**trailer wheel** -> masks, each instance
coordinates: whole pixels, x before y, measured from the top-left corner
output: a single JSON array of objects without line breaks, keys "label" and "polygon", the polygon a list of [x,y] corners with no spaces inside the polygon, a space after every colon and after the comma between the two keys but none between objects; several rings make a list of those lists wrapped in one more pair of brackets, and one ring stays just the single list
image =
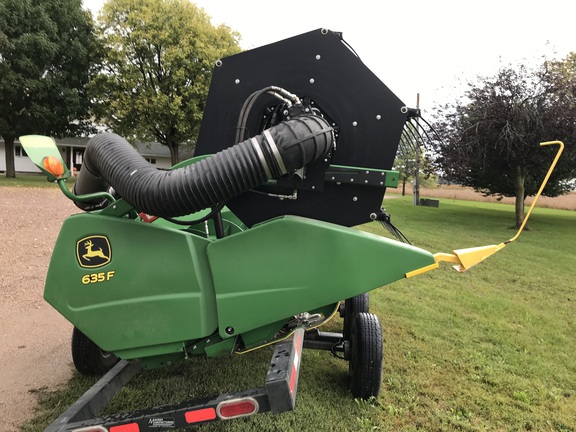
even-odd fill
[{"label": "trailer wheel", "polygon": [[343,319],[344,317],[343,330],[343,337],[345,341],[350,339],[352,323],[354,318],[356,314],[362,312],[369,313],[369,293],[364,293],[353,297],[346,300],[344,304]]},{"label": "trailer wheel", "polygon": [[362,312],[356,315],[352,322],[350,345],[349,378],[349,387],[354,398],[368,399],[379,395],[381,385],[383,362],[383,341],[381,325],[376,315]]},{"label": "trailer wheel", "polygon": [[119,360],[114,354],[104,351],[78,329],[74,326],[72,337],[72,356],[75,367],[80,374],[87,375],[102,375],[112,368]]}]

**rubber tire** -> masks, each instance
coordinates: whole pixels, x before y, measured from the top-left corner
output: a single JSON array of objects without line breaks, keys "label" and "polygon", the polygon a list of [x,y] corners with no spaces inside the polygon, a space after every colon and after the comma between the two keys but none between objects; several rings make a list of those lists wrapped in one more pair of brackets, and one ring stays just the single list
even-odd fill
[{"label": "rubber tire", "polygon": [[71,344],[73,361],[76,369],[81,375],[102,375],[112,368],[119,360],[113,353],[105,352],[78,329],[74,327],[72,335],[72,342]]},{"label": "rubber tire", "polygon": [[350,340],[352,322],[357,313],[363,312],[368,314],[369,310],[369,293],[364,293],[348,299],[344,303],[343,319],[344,317],[343,330],[343,336],[344,340]]},{"label": "rubber tire", "polygon": [[349,380],[349,388],[354,398],[369,399],[372,397],[377,397],[380,391],[381,385],[384,353],[382,331],[380,323],[376,315],[369,313],[359,312],[355,317],[352,323],[350,345]]}]

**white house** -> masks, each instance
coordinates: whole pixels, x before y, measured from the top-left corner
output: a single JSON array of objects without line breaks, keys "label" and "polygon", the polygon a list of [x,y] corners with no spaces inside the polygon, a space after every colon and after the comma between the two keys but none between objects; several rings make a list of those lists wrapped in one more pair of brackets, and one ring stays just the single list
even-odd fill
[{"label": "white house", "polygon": [[[80,137],[78,138],[71,138],[55,139],[63,159],[70,170],[74,168],[80,170],[83,160],[83,156],[89,137]],[[155,142],[153,143],[139,143],[136,147],[140,154],[150,163],[160,169],[169,169],[171,165],[170,153],[168,147]],[[15,168],[16,172],[25,173],[39,173],[40,171],[27,156],[19,141],[15,141]],[[5,147],[4,141],[0,138],[0,172],[5,172],[6,168]],[[189,153],[181,149],[181,158],[187,158],[192,156]]]}]

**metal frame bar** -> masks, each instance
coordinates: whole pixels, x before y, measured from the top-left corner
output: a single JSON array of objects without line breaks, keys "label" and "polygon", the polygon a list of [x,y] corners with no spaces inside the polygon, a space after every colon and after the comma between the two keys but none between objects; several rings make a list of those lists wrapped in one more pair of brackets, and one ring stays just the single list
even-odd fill
[{"label": "metal frame bar", "polygon": [[315,330],[314,331],[307,333],[304,343],[304,348],[311,349],[324,350],[333,352],[336,351],[343,351],[337,347],[344,341],[344,337],[342,333],[326,332]]},{"label": "metal frame bar", "polygon": [[120,361],[63,413],[58,417],[56,421],[46,428],[44,432],[56,432],[66,430],[66,424],[78,422],[91,418],[96,415],[107,405],[123,386],[127,384],[141,369],[140,363],[132,363],[125,361]]},{"label": "metal frame bar", "polygon": [[295,404],[298,378],[305,330],[297,327],[292,338],[276,345],[270,364],[264,387],[223,394],[200,400],[193,400],[135,411],[130,413],[113,415],[105,418],[94,418],[111,400],[125,384],[141,370],[141,364],[121,361],[94,385],[44,431],[46,432],[87,431],[100,430],[105,432],[113,428],[117,430],[137,430],[141,432],[175,429],[225,419],[220,413],[221,403],[242,399],[256,402],[256,410],[248,415],[270,411],[277,413],[294,410]]}]

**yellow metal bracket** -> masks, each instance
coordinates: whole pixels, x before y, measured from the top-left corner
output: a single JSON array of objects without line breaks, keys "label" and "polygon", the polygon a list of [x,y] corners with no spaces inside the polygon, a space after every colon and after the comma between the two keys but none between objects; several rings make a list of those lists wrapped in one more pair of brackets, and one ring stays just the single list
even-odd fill
[{"label": "yellow metal bracket", "polygon": [[434,254],[435,264],[430,265],[406,274],[407,278],[415,276],[437,268],[439,262],[447,262],[455,264],[454,267],[457,271],[461,272],[465,271],[501,250],[508,244],[513,242],[519,237],[525,226],[534,208],[536,203],[548,181],[564,149],[564,144],[560,141],[541,142],[540,146],[559,145],[559,149],[525,217],[521,226],[515,236],[508,240],[497,245],[492,245],[477,247],[455,250],[451,253],[438,253]]}]

